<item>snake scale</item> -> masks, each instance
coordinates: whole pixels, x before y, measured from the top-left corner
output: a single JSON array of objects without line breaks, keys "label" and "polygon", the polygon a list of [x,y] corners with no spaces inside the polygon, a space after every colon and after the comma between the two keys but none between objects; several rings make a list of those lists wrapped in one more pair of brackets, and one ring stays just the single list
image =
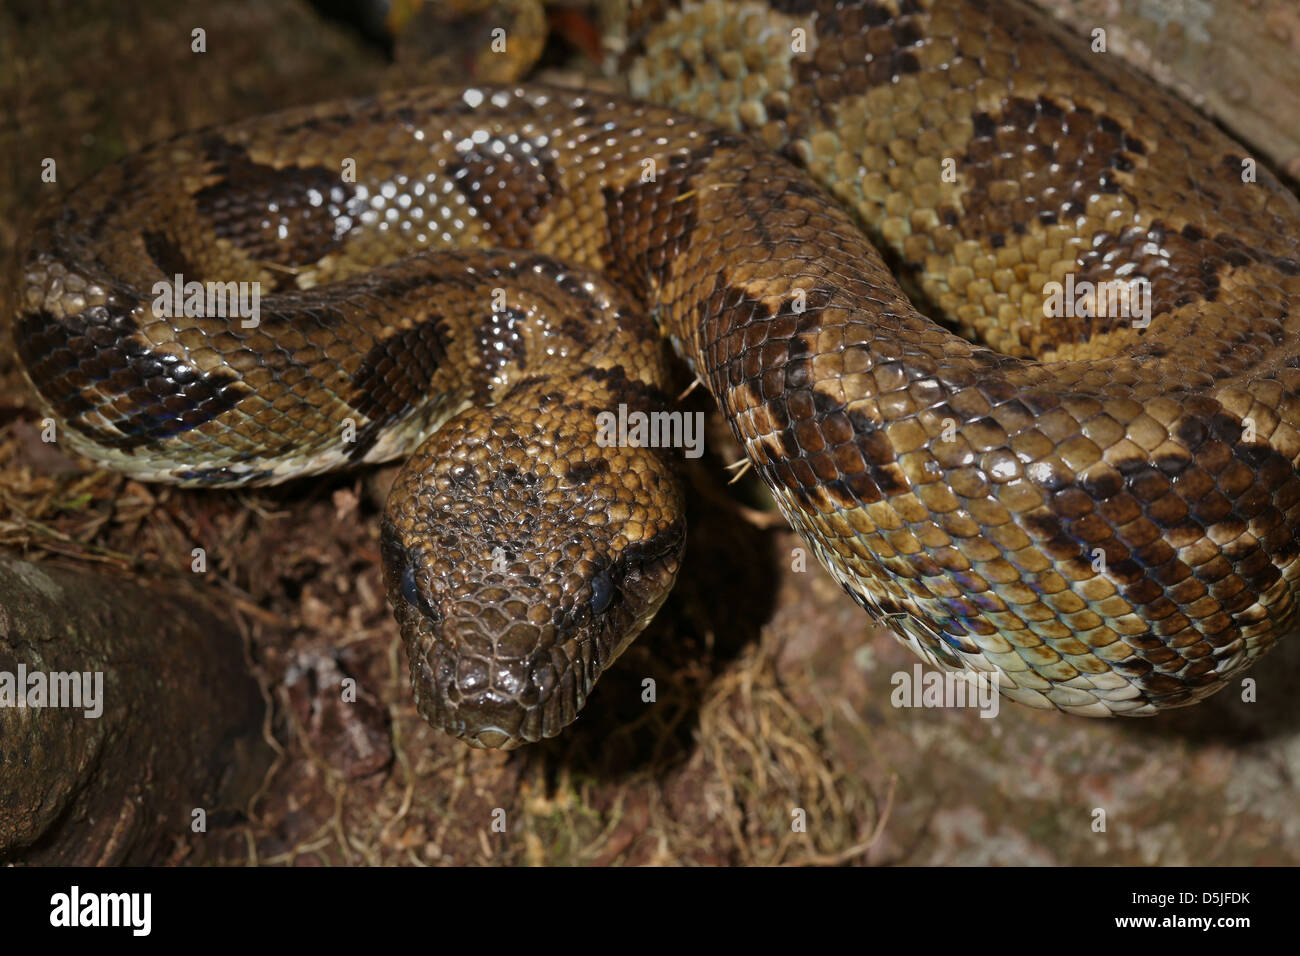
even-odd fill
[{"label": "snake scale", "polygon": [[[1018,0],[671,0],[636,7],[625,66],[629,97],[517,85],[407,91],[295,110],[181,136],[124,159],[67,194],[33,229],[21,267],[15,345],[35,389],[72,449],[143,479],[213,487],[265,483],[406,455],[381,524],[386,585],[409,653],[415,699],[430,723],[477,746],[508,747],[554,735],[575,718],[599,676],[653,616],[673,583],[685,545],[679,449],[601,444],[595,419],[604,411],[671,409],[673,346],[708,388],[785,516],[850,595],[934,666],[992,674],[1013,700],[1085,715],[1144,714],[1202,699],[1267,651],[1295,622],[1300,520],[1300,212],[1296,198],[1204,118]],[[171,278],[258,282],[264,293],[256,327],[214,315],[161,316],[149,288]],[[1044,309],[1049,282],[1146,282],[1150,324],[1094,310]]]}]

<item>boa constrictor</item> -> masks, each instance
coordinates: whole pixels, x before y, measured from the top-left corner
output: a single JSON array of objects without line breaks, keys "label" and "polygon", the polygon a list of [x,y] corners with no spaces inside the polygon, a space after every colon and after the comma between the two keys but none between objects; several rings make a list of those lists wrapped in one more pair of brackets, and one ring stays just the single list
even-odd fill
[{"label": "boa constrictor", "polygon": [[[510,747],[556,734],[575,717],[599,676],[654,614],[673,582],[685,543],[676,449],[599,440],[601,413],[668,410],[671,342],[709,389],[786,517],[844,588],[933,665],[997,675],[1002,693],[1024,703],[1089,715],[1144,714],[1203,698],[1264,653],[1295,621],[1300,519],[1300,210],[1291,194],[1201,116],[1017,0],[675,0],[638,8],[626,65],[630,97],[517,85],[408,91],[290,111],[182,136],[120,161],[73,191],[35,227],[21,269],[15,343],[31,381],[73,449],[143,479],[216,487],[264,483],[407,455],[382,521],[386,584],[409,651],[415,699],[429,722],[478,746]],[[258,321],[159,305],[155,282],[259,282]],[[1133,290],[1129,314],[1079,294],[1085,288]]]}]

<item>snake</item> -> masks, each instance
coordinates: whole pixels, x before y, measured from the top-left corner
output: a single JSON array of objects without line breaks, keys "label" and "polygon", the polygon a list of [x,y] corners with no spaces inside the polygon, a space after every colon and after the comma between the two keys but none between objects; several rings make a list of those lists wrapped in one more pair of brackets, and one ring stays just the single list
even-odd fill
[{"label": "snake", "polygon": [[[1300,546],[1300,207],[1263,164],[1187,104],[1021,0],[647,0],[631,10],[617,93],[510,82],[401,90],[287,111],[180,135],[102,169],[37,216],[20,259],[13,341],[29,381],[69,449],[142,480],[212,488],[259,485],[402,458],[380,525],[385,586],[409,657],[413,698],[428,723],[476,747],[508,749],[557,735],[578,716],[599,677],[645,627],[672,589],[686,546],[682,443],[605,434],[605,414],[670,422],[683,373],[704,384],[784,518],[854,600],[934,668],[989,679],[1012,701],[1086,716],[1149,715],[1206,698],[1251,665],[1295,625]],[[184,289],[257,288],[257,314],[237,317]],[[170,306],[157,287],[187,282]],[[1100,290],[1134,291],[1110,304]]]}]

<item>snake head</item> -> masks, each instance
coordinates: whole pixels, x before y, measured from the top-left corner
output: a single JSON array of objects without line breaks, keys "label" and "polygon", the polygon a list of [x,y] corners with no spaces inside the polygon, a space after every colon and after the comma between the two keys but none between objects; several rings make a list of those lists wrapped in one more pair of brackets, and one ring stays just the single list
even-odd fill
[{"label": "snake head", "polygon": [[577,716],[597,679],[653,617],[674,583],[685,542],[680,489],[670,466],[654,450],[596,447],[561,429],[531,430],[525,421],[506,426],[488,410],[469,410],[442,427],[403,467],[390,494],[382,531],[386,586],[408,651],[417,708],[432,725],[477,747],[509,749],[557,734]]}]

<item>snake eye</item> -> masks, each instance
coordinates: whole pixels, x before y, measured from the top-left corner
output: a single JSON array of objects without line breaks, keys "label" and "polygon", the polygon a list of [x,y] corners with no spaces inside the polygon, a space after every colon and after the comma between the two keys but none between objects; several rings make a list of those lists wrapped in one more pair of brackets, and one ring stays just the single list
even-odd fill
[{"label": "snake eye", "polygon": [[602,571],[592,580],[592,594],[590,602],[593,614],[598,615],[606,611],[612,602],[614,594],[614,586],[608,571]]},{"label": "snake eye", "polygon": [[403,598],[412,606],[431,618],[435,616],[432,609],[420,591],[416,580],[414,564],[408,562],[402,573],[400,585]]}]

